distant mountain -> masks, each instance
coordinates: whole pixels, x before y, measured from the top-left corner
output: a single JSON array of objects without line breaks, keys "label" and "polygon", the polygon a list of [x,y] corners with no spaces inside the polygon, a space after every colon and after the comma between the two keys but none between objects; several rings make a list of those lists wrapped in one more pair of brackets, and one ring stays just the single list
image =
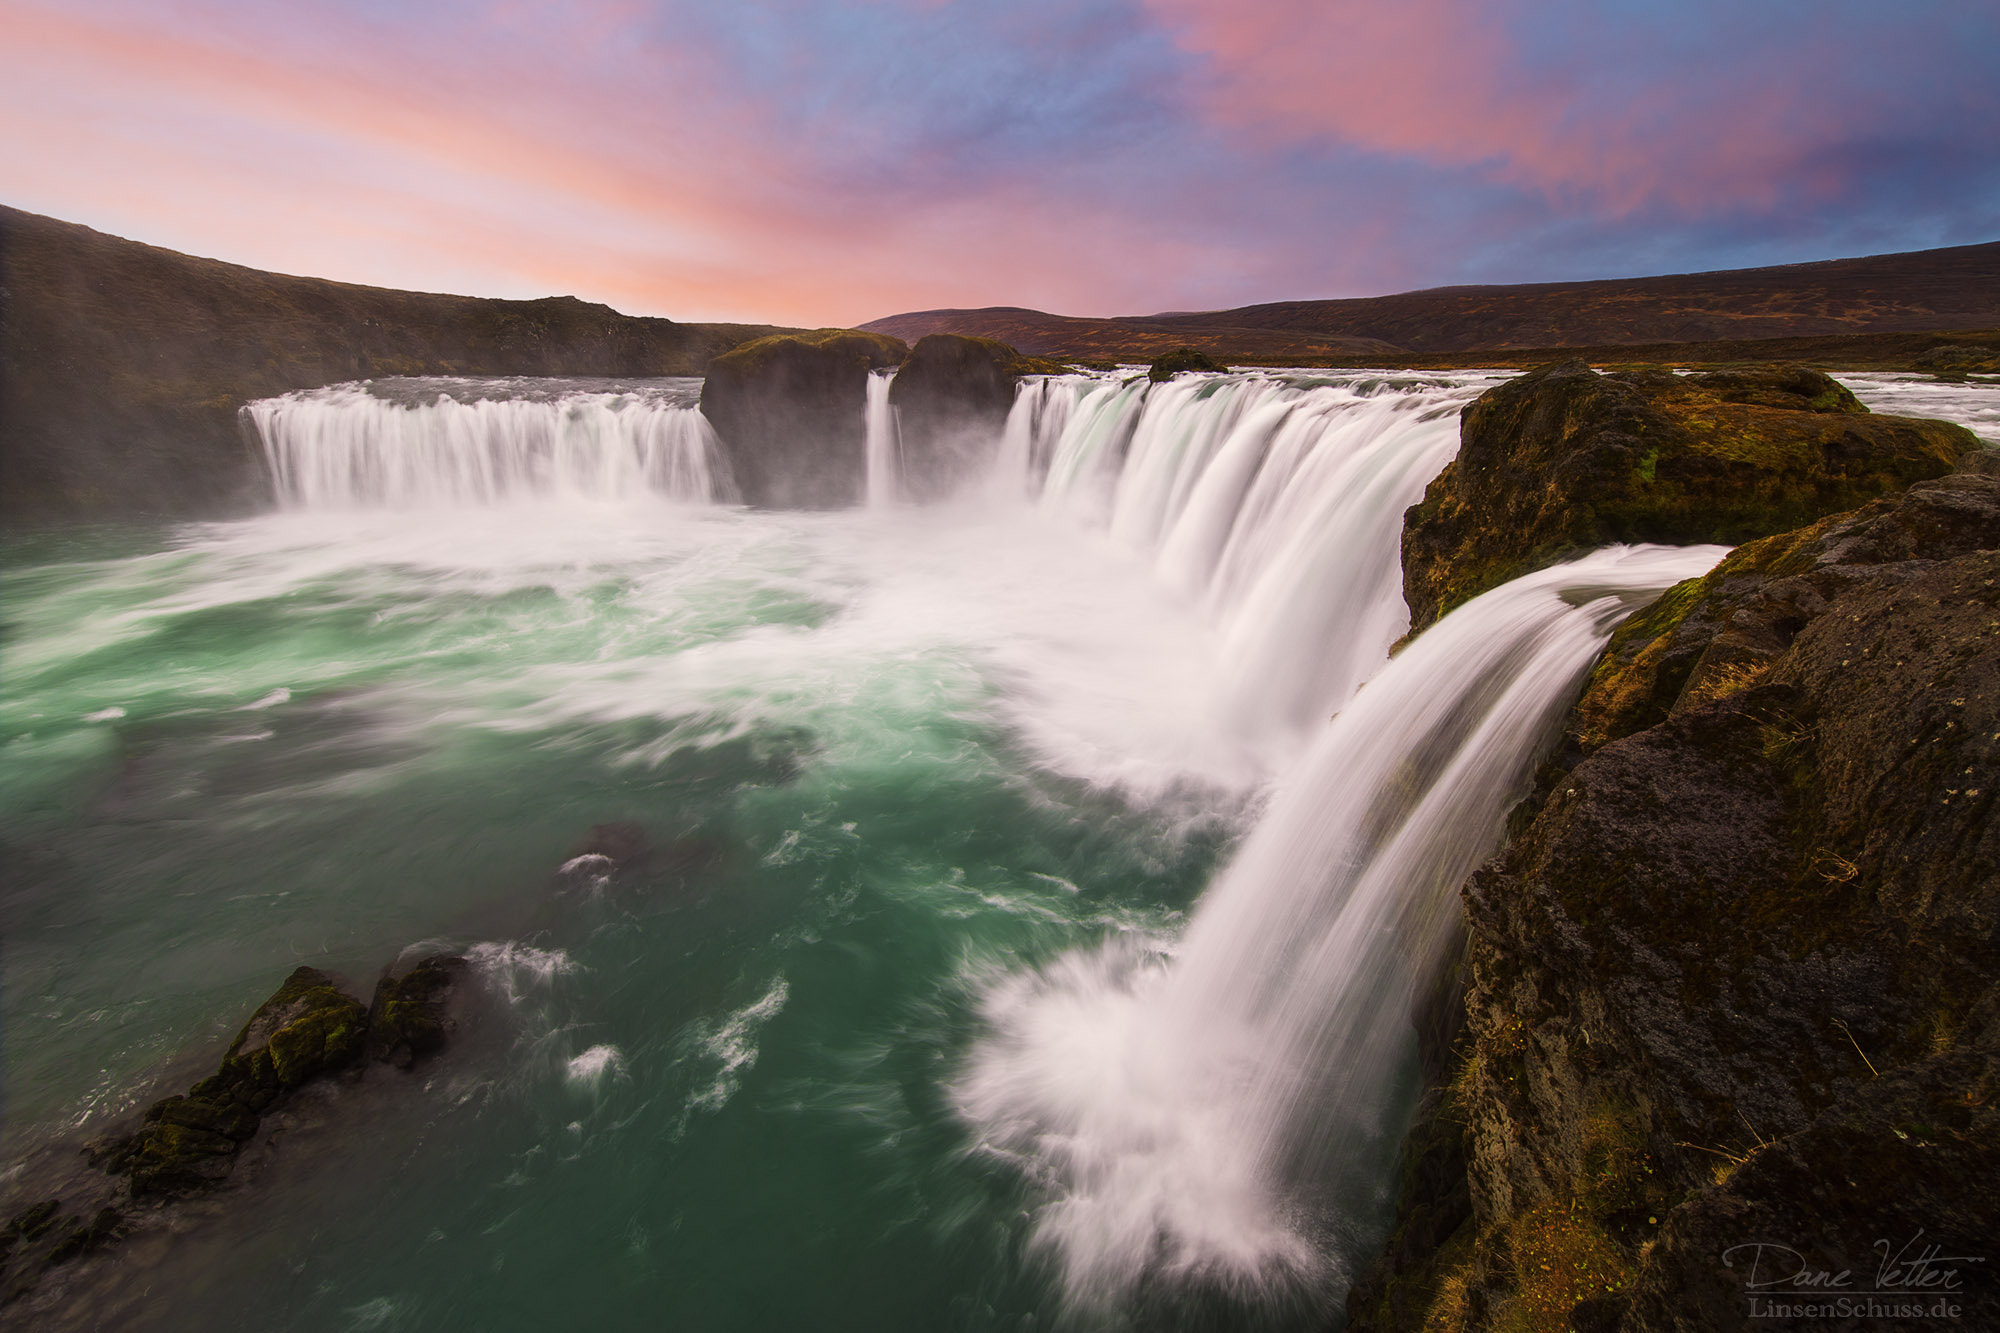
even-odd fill
[{"label": "distant mountain", "polygon": [[1990,328],[2000,327],[2000,241],[1978,245],[1752,269],[1604,281],[1437,288],[1380,297],[1271,303],[1218,311],[1087,319],[1008,307],[917,312],[886,317],[860,327],[912,340],[929,332],[957,332],[999,338],[1028,353],[1071,358],[1143,359],[1182,342],[1226,358],[1322,360],[1375,352],[1454,353],[1529,348],[1605,346]]}]

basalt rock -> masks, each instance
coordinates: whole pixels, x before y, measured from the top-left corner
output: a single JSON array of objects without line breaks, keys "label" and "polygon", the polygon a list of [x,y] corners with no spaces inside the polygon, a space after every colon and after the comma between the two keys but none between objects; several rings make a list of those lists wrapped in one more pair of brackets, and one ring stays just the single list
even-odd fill
[{"label": "basalt rock", "polygon": [[423,958],[400,976],[384,975],[377,984],[368,1016],[368,1045],[374,1058],[409,1070],[417,1060],[444,1048],[457,1024],[451,1005],[469,970],[464,957],[440,954]]},{"label": "basalt rock", "polygon": [[1490,390],[1463,412],[1460,452],[1406,514],[1403,541],[1404,587],[1414,629],[1421,630],[1466,599],[1534,570],[1612,542],[1715,543],[1733,545],[1789,530],[1950,471],[1959,457],[1980,447],[1976,437],[1956,424],[1871,414],[1843,388],[1820,372],[1789,366],[1684,377],[1652,370],[1599,374],[1579,360],[1550,365]]},{"label": "basalt rock", "polygon": [[710,363],[701,396],[701,409],[718,434],[744,502],[755,506],[803,509],[839,508],[859,503],[866,488],[865,425],[867,378],[875,370],[900,365],[910,352],[898,338],[849,330],[822,330],[814,333],[761,338],[734,349]]},{"label": "basalt rock", "polygon": [[[2000,1220],[2000,902],[2000,481],[1979,456],[1956,474],[1745,548],[1620,631],[1572,719],[1572,755],[1544,772],[1545,798],[1525,831],[1467,883],[1469,1038],[1440,1098],[1462,1137],[1471,1218],[1442,1243],[1406,1245],[1354,1291],[1352,1328],[1719,1330],[1802,1325],[1757,1315],[1802,1290],[1751,1291],[1748,1279],[1850,1273],[1849,1290],[1889,1292],[1888,1304],[1925,1313],[1944,1297],[1962,1326],[2000,1326],[2000,1277],[1989,1260]],[[1442,1134],[1433,1114],[1411,1140],[1419,1150]]]},{"label": "basalt rock", "polygon": [[229,1180],[243,1151],[287,1101],[318,1080],[360,1078],[370,1056],[405,1067],[445,1046],[458,1025],[453,1004],[469,971],[465,958],[433,954],[398,975],[385,974],[376,989],[372,1008],[365,1008],[324,972],[301,966],[252,1014],[212,1075],[148,1107],[134,1132],[97,1140],[83,1150],[88,1161],[106,1174],[63,1175],[57,1187],[66,1197],[41,1201],[0,1226],[0,1306],[26,1297],[49,1271],[110,1246],[134,1227],[151,1225],[180,1198],[213,1189]]},{"label": "basalt rock", "polygon": [[1147,377],[1154,383],[1166,382],[1183,372],[1226,372],[1229,368],[1196,348],[1183,346],[1159,355],[1150,365]]},{"label": "basalt rock", "polygon": [[942,498],[980,470],[994,455],[1022,375],[1063,373],[1060,363],[1024,356],[1000,341],[952,334],[932,334],[919,339],[891,385],[889,400],[897,415],[903,492],[917,502]]},{"label": "basalt rock", "polygon": [[0,1229],[0,1309],[10,1305],[33,1289],[41,1274],[109,1246],[123,1234],[126,1218],[117,1207],[100,1207],[87,1217],[65,1215],[60,1200],[48,1199],[21,1211]]},{"label": "basalt rock", "polygon": [[229,1048],[216,1073],[193,1085],[185,1095],[170,1096],[148,1108],[141,1130],[100,1150],[100,1163],[109,1173],[129,1176],[134,1197],[181,1194],[207,1188],[227,1178],[240,1145],[255,1135],[262,1115],[290,1093],[315,1077],[344,1068],[359,1060],[367,1041],[368,1013],[359,1002],[339,990],[332,978],[310,967],[301,967],[256,1011]]}]

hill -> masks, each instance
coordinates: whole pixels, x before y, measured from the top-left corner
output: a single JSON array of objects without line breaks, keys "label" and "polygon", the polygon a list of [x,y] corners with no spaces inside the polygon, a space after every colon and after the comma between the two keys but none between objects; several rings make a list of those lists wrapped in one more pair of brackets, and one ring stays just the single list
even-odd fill
[{"label": "hill", "polygon": [[0,206],[0,506],[7,514],[228,512],[258,497],[261,472],[238,431],[236,409],[249,400],[301,388],[373,376],[425,374],[644,376],[699,374],[714,355],[773,330],[765,326],[688,324],[628,315],[571,297],[515,301],[420,293],[274,274],[113,237],[81,226]]},{"label": "hill", "polygon": [[1217,311],[1087,320],[1015,308],[925,311],[891,316],[861,326],[910,340],[929,332],[957,332],[1001,339],[1036,355],[1141,361],[1182,342],[1227,360],[1320,362],[1388,352],[1422,356],[1526,349],[1608,347],[2000,328],[2000,242],[1968,246],[1763,268],[1588,282],[1439,288],[1380,297],[1271,303]]}]

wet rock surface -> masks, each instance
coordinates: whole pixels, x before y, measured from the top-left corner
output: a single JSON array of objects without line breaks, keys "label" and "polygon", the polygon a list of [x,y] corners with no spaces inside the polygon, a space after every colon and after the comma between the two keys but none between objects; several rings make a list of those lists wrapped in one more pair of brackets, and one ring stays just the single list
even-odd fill
[{"label": "wet rock surface", "polygon": [[866,491],[865,422],[867,379],[873,371],[902,364],[910,350],[898,338],[849,330],[822,330],[814,333],[760,338],[715,358],[708,367],[700,407],[718,434],[743,501],[753,506],[798,509],[828,509],[857,505]]},{"label": "wet rock surface", "polygon": [[1739,543],[1790,530],[1951,471],[1959,457],[1978,448],[1977,437],[1955,424],[1871,414],[1834,380],[1806,367],[1782,366],[1681,377],[1656,369],[1599,374],[1579,360],[1544,367],[1486,392],[1462,414],[1462,449],[1406,516],[1403,543],[1405,596],[1418,631],[1467,599],[1535,569],[1612,542]]},{"label": "wet rock surface", "polygon": [[384,975],[377,984],[368,1015],[368,1048],[374,1058],[409,1070],[418,1059],[436,1053],[446,1045],[457,1024],[451,1004],[470,971],[466,958],[439,953],[423,958],[399,976]]},{"label": "wet rock surface", "polygon": [[901,457],[901,480],[906,497],[919,502],[944,498],[990,463],[1014,401],[1016,388],[1023,375],[1063,373],[1061,364],[1025,356],[1001,341],[953,334],[933,334],[919,339],[891,385],[889,400],[897,415]]},{"label": "wet rock surface", "polygon": [[407,1069],[444,1048],[458,1027],[455,1002],[470,971],[465,958],[437,953],[379,981],[372,1006],[364,1006],[327,973],[301,966],[254,1012],[232,1042],[214,1073],[146,1108],[136,1128],[95,1139],[81,1154],[88,1168],[52,1172],[61,1196],[38,1200],[17,1212],[0,1230],[0,1307],[23,1300],[53,1271],[111,1246],[134,1228],[154,1224],[178,1201],[226,1186],[262,1129],[297,1099],[361,1076],[371,1058]]},{"label": "wet rock surface", "polygon": [[[1391,1251],[1349,1298],[1355,1329],[1718,1329],[1793,1326],[1756,1316],[1747,1264],[1761,1255],[1761,1276],[1849,1272],[1849,1290],[1885,1290],[1906,1313],[1869,1326],[1918,1327],[1942,1297],[1966,1327],[2000,1326],[2000,1197],[2000,830],[1992,809],[2000,778],[2000,483],[1987,456],[1974,456],[1955,474],[1740,549],[1708,576],[1677,588],[1619,632],[1571,720],[1569,750],[1545,769],[1532,823],[1467,884],[1467,1031],[1407,1149],[1414,1163]],[[1442,1241],[1425,1221],[1462,1184],[1471,1215]]]}]

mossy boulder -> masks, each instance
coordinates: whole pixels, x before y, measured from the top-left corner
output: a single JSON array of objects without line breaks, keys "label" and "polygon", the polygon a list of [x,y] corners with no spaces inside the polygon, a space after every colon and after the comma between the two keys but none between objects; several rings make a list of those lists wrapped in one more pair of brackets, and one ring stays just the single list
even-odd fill
[{"label": "mossy boulder", "polygon": [[354,1065],[367,1047],[369,1012],[323,972],[301,966],[258,1008],[230,1046],[216,1072],[192,1086],[187,1093],[162,1099],[147,1110],[141,1130],[102,1149],[99,1161],[108,1172],[131,1177],[133,1196],[181,1194],[209,1187],[227,1178],[240,1145],[256,1134],[262,1116],[287,1095],[314,1078]]},{"label": "mossy boulder", "polygon": [[385,974],[377,984],[368,1016],[369,1047],[375,1058],[408,1070],[419,1059],[445,1047],[456,1024],[450,1004],[468,974],[468,964],[463,957],[441,954],[425,957],[399,976]]},{"label": "mossy boulder", "polygon": [[1003,342],[954,334],[930,334],[917,341],[891,386],[889,400],[897,415],[903,493],[918,502],[943,498],[991,462],[1023,375],[1064,373],[1060,363],[1024,356]]},{"label": "mossy boulder", "polygon": [[[1469,1042],[1451,1082],[1474,1218],[1467,1230],[1394,1266],[1407,1298],[1357,1310],[1356,1329],[1570,1327],[1644,1331],[1757,1328],[1732,1245],[1787,1245],[1812,1269],[1876,1274],[1880,1241],[1985,1256],[2000,1221],[2000,917],[2000,482],[1979,456],[1955,474],[1739,551],[1709,576],[1677,588],[1615,640],[1571,720],[1574,767],[1557,764],[1523,833],[1467,883]],[[1959,1264],[1961,1321],[2000,1327],[2000,1288],[1982,1268]]]},{"label": "mossy boulder", "polygon": [[1406,514],[1403,541],[1404,587],[1414,629],[1421,630],[1462,602],[1525,573],[1612,542],[1715,543],[1734,545],[1795,528],[1948,471],[1980,442],[1968,430],[1951,423],[1871,414],[1829,377],[1799,366],[1683,377],[1656,370],[1599,374],[1579,360],[1549,365],[1486,392],[1462,414],[1460,452]]},{"label": "mossy boulder", "polygon": [[841,508],[859,503],[866,490],[865,423],[867,380],[873,371],[901,365],[910,352],[901,340],[885,335],[830,328],[806,334],[760,338],[717,357],[709,366],[701,397],[701,409],[716,431],[744,502],[755,506],[800,509]]},{"label": "mossy boulder", "polygon": [[2000,344],[1978,345],[1953,345],[1945,344],[1928,349],[1912,360],[1912,368],[1930,373],[1939,380],[1963,380],[1973,374],[2000,375]]},{"label": "mossy boulder", "polygon": [[1155,383],[1167,382],[1178,374],[1188,372],[1227,372],[1229,367],[1216,361],[1206,354],[1192,347],[1182,346],[1166,352],[1155,358],[1148,370],[1148,378]]}]

